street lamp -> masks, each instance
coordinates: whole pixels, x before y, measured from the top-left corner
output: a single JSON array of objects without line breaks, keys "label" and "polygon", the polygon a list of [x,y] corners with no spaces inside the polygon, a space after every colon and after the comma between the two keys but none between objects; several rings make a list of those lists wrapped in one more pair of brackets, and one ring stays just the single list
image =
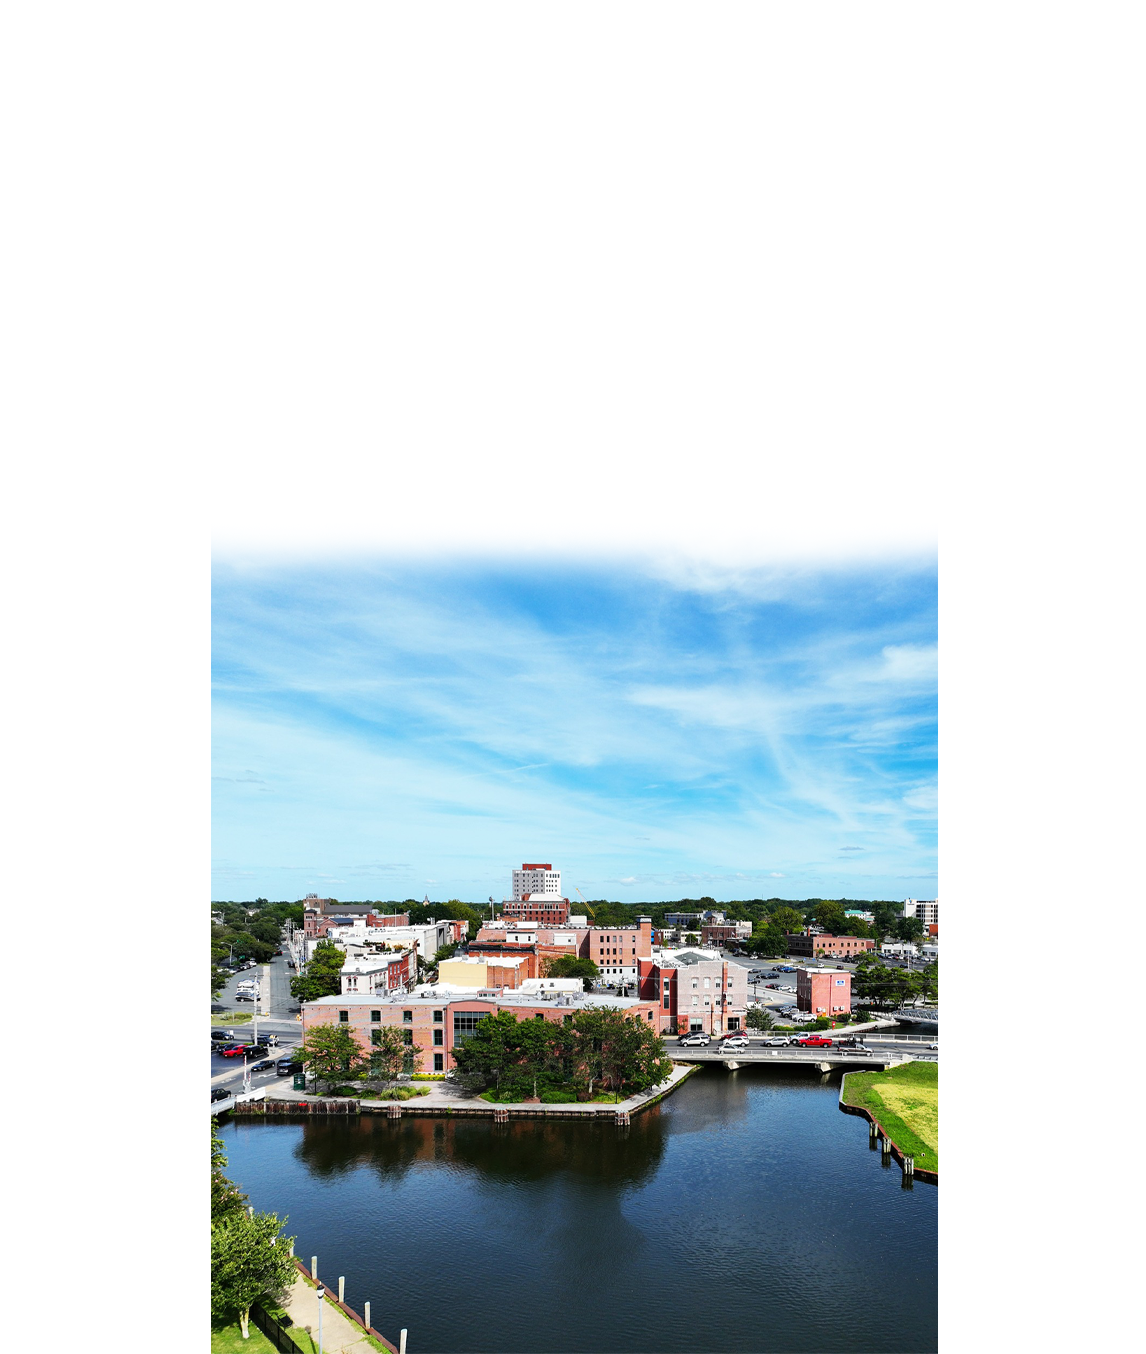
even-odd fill
[{"label": "street lamp", "polygon": [[319,1322],[318,1354],[323,1354],[322,1316],[323,1308],[323,1302],[325,1295],[325,1287],[319,1286],[317,1291]]}]

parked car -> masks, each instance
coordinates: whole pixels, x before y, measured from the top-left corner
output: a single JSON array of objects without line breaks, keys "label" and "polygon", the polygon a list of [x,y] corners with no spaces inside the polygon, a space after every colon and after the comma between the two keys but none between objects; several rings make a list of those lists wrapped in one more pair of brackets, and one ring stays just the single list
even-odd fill
[{"label": "parked car", "polygon": [[746,1048],[750,1045],[748,1038],[742,1035],[733,1035],[724,1038],[720,1046],[720,1052]]},{"label": "parked car", "polygon": [[282,949],[275,949],[275,956],[280,956],[284,953]]},{"label": "parked car", "polygon": [[238,1002],[255,1002],[255,997],[251,993],[245,992],[239,992],[234,999]]},{"label": "parked car", "polygon": [[230,1098],[233,1093],[220,1087],[212,1088],[211,1097],[212,1103],[225,1099]]},{"label": "parked car", "polygon": [[702,1046],[710,1043],[710,1039],[708,1035],[699,1032],[681,1036],[678,1040],[678,1045],[683,1046],[694,1046],[698,1045]]},{"label": "parked car", "polygon": [[833,1043],[832,1039],[817,1035],[801,1037],[798,1041],[800,1046],[809,1047],[831,1047]]},{"label": "parked car", "polygon": [[217,1049],[218,1053],[223,1057],[234,1058],[243,1056],[244,1050],[248,1047],[244,1044],[232,1043]]}]

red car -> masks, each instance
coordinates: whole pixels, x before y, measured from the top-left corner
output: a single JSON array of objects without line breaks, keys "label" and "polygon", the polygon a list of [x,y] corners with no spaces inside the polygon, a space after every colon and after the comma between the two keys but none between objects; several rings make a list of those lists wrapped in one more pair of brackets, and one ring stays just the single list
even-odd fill
[{"label": "red car", "polygon": [[799,1046],[810,1047],[831,1047],[833,1041],[829,1038],[817,1035],[814,1035],[798,1040]]},{"label": "red car", "polygon": [[253,1045],[245,1043],[225,1046],[221,1051],[221,1056],[230,1058],[259,1056],[264,1058],[268,1049],[262,1045]]}]

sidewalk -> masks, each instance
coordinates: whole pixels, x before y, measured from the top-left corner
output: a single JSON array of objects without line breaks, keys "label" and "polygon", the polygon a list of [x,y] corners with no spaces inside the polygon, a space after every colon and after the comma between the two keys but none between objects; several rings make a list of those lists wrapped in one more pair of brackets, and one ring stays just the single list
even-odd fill
[{"label": "sidewalk", "polygon": [[[553,1105],[518,1103],[494,1104],[463,1090],[452,1079],[430,1082],[403,1082],[405,1086],[429,1088],[429,1094],[400,1102],[403,1110],[413,1112],[422,1107],[427,1108],[471,1104],[492,1114],[496,1107],[515,1111],[559,1110],[591,1115],[619,1110],[633,1110],[673,1088],[690,1073],[690,1066],[674,1064],[673,1072],[666,1081],[646,1092],[615,1102],[587,1103],[569,1102]],[[268,1095],[278,1100],[324,1099],[321,1094],[294,1091],[289,1083],[268,1089]],[[386,1106],[387,1101],[363,1101],[368,1105]]]},{"label": "sidewalk", "polygon": [[[323,1354],[340,1354],[344,1351],[353,1351],[357,1354],[376,1354],[377,1346],[368,1339],[362,1328],[354,1324],[332,1302],[324,1301],[322,1316]],[[318,1301],[315,1289],[299,1273],[283,1305],[295,1326],[301,1329],[308,1329],[317,1351],[318,1344]],[[337,1297],[337,1282],[333,1291]]]}]

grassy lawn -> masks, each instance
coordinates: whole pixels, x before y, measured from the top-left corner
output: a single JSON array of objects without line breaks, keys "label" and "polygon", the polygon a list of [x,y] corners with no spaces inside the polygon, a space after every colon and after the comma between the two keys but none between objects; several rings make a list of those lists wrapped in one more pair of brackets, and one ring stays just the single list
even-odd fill
[{"label": "grassy lawn", "polygon": [[232,1013],[212,1013],[211,1018],[211,1026],[219,1027],[249,1023],[253,1019],[250,1012],[234,1012]]},{"label": "grassy lawn", "polygon": [[236,1323],[225,1326],[212,1326],[211,1341],[211,1354],[275,1354],[275,1347],[251,1321],[249,1325],[249,1338],[243,1341],[240,1326]]},{"label": "grassy lawn", "polygon": [[867,1109],[886,1131],[892,1142],[904,1153],[913,1156],[917,1167],[938,1172],[938,1063],[911,1062],[885,1072],[849,1073],[844,1082],[844,1103]]}]

